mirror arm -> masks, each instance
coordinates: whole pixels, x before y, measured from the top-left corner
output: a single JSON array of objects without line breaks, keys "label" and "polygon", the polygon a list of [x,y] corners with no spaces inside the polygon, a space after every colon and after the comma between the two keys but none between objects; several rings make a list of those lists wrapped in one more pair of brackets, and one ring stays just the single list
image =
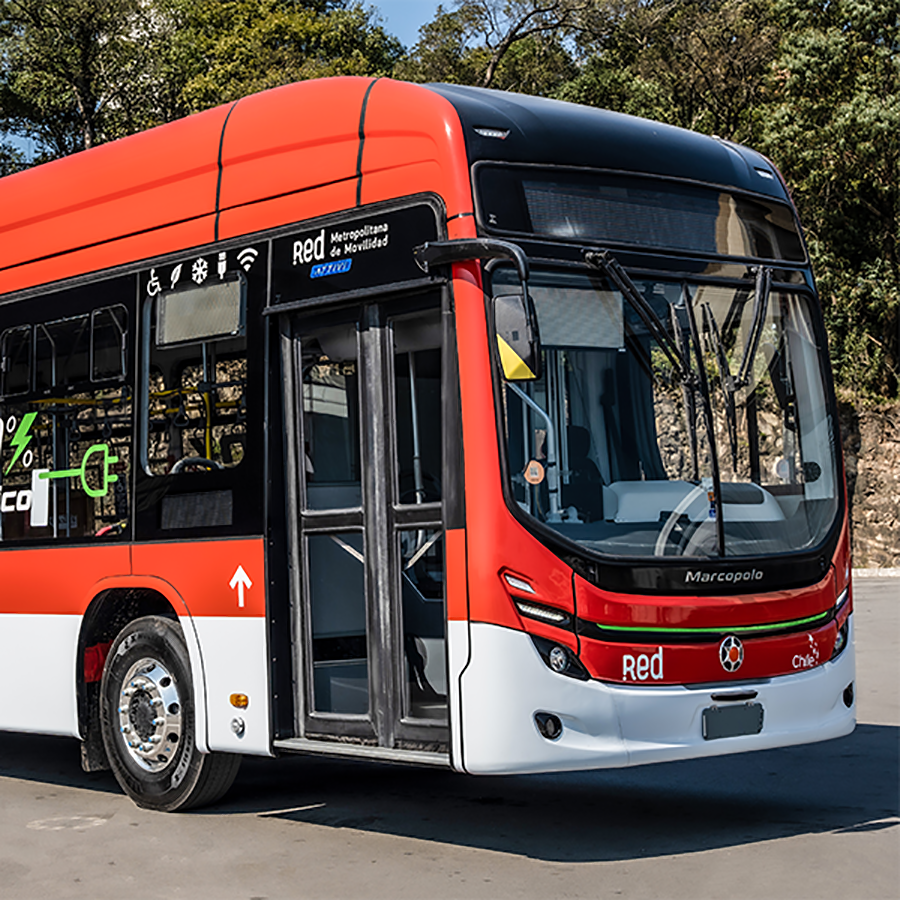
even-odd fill
[{"label": "mirror arm", "polygon": [[449,263],[474,260],[509,259],[515,264],[520,281],[524,287],[527,283],[529,275],[528,259],[520,247],[510,242],[487,238],[472,238],[467,239],[427,242],[412,249],[414,258],[419,267],[427,274],[431,274],[432,268]]}]

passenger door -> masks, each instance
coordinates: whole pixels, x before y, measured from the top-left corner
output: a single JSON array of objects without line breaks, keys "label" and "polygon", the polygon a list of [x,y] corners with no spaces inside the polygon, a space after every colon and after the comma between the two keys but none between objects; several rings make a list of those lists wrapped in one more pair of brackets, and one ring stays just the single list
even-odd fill
[{"label": "passenger door", "polygon": [[294,502],[296,735],[306,740],[348,743],[397,751],[447,751],[448,725],[442,503],[442,333],[441,294],[433,291],[410,299],[387,299],[329,313],[294,314],[286,342],[292,374]]}]

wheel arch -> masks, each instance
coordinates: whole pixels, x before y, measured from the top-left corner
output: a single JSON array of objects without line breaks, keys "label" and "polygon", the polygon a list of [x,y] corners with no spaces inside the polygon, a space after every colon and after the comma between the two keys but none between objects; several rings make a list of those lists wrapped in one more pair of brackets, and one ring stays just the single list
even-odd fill
[{"label": "wheel arch", "polygon": [[99,679],[110,645],[125,626],[137,618],[154,615],[177,620],[181,625],[190,660],[192,685],[195,699],[196,743],[200,752],[207,752],[206,701],[205,680],[201,650],[191,614],[181,595],[166,581],[154,577],[146,578],[110,578],[98,583],[86,605],[80,628],[75,663],[76,698],[79,734],[82,740],[82,766],[87,771],[110,768],[100,732],[99,713]]}]

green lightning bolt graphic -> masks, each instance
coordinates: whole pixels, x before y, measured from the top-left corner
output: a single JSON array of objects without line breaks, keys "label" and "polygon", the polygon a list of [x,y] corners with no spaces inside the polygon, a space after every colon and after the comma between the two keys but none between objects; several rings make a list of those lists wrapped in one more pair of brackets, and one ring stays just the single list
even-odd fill
[{"label": "green lightning bolt graphic", "polygon": [[32,438],[32,435],[28,434],[32,424],[38,413],[33,412],[25,415],[21,421],[14,436],[10,442],[11,446],[15,448],[15,452],[12,460],[4,473],[8,475]]}]

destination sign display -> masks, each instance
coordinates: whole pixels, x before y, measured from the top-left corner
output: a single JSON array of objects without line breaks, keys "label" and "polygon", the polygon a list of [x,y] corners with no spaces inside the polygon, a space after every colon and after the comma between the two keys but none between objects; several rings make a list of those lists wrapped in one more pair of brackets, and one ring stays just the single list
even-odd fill
[{"label": "destination sign display", "polygon": [[404,209],[381,213],[371,213],[335,224],[301,231],[273,241],[272,304],[283,304],[421,278],[425,276],[414,260],[413,247],[437,238],[437,225],[434,208],[423,204]]}]

